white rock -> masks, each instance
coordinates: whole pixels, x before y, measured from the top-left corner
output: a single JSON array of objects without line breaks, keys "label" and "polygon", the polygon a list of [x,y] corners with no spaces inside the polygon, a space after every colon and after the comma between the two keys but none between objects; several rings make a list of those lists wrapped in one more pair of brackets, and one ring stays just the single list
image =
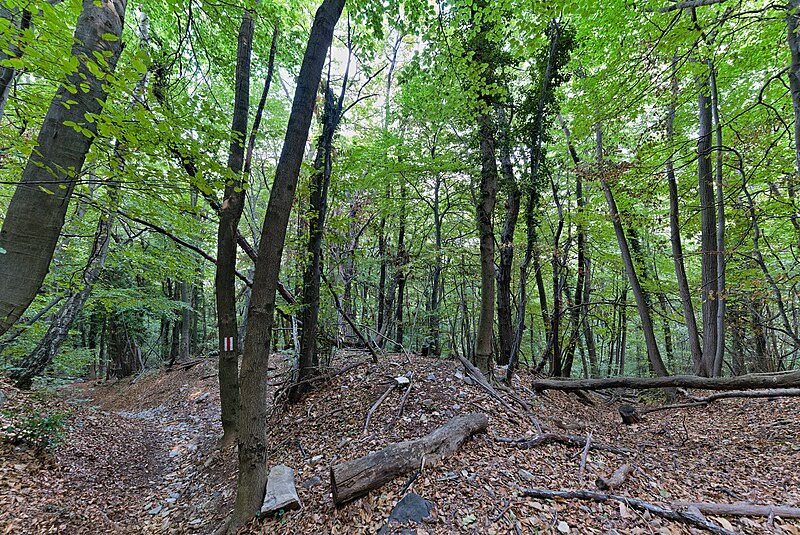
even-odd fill
[{"label": "white rock", "polygon": [[294,470],[284,465],[279,465],[271,468],[268,479],[265,498],[261,510],[261,514],[271,514],[282,510],[286,511],[300,508],[301,504],[297,492],[294,481]]}]

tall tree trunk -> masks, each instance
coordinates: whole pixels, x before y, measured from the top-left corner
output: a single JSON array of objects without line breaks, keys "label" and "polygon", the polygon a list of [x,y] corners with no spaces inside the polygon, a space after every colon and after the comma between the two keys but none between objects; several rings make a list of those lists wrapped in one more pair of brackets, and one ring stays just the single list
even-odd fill
[{"label": "tall tree trunk", "polygon": [[[684,261],[684,257],[680,231],[679,214],[679,198],[677,184],[672,157],[670,155],[665,164],[668,182],[670,211],[669,212],[671,248],[684,317],[687,328],[688,342],[695,374],[700,371],[702,364],[702,351],[691,292],[688,282]],[[671,96],[666,125],[667,140],[671,142],[674,136],[674,121],[677,102],[678,82],[676,74],[677,57],[673,57],[672,64]]]},{"label": "tall tree trunk", "polygon": [[712,376],[716,377],[721,375],[725,349],[725,306],[726,302],[725,271],[725,217],[723,187],[722,125],[720,120],[719,99],[715,69],[714,64],[709,61],[712,113],[715,135],[715,183],[717,216],[716,245],[717,282],[716,293],[717,306],[716,321],[717,336],[713,361]]},{"label": "tall tree trunk", "polygon": [[597,155],[601,169],[600,184],[609,208],[610,215],[627,276],[634,296],[641,322],[649,360],[653,370],[657,376],[667,376],[668,372],[663,362],[655,335],[648,303],[645,293],[640,285],[628,243],[613,194],[608,182],[608,176],[603,172],[602,153],[602,134],[599,123],[596,127],[597,144]]},{"label": "tall tree trunk", "polygon": [[530,193],[526,210],[526,219],[527,235],[525,256],[520,266],[520,296],[517,308],[517,316],[514,334],[514,343],[507,371],[507,379],[510,380],[519,358],[523,332],[525,328],[524,319],[527,306],[527,294],[526,287],[529,267],[532,260],[540,299],[541,310],[543,317],[545,329],[549,336],[549,326],[546,299],[538,255],[535,250],[536,236],[536,221],[535,212],[538,208],[539,198],[539,175],[542,159],[543,128],[545,116],[545,105],[552,77],[557,67],[556,63],[561,31],[561,25],[553,20],[547,67],[546,65],[534,126],[534,134],[530,148],[530,166],[531,176]]},{"label": "tall tree trunk", "polygon": [[492,217],[496,200],[498,175],[495,155],[494,128],[490,115],[486,112],[478,118],[480,142],[481,173],[480,196],[476,208],[480,248],[481,284],[480,312],[474,359],[474,363],[484,374],[491,370],[493,352],[494,304],[495,295],[494,282],[494,239]]},{"label": "tall tree trunk", "polygon": [[[800,30],[800,0],[789,0],[787,7],[786,21],[787,25],[787,43],[791,53],[791,59],[789,73],[790,91],[794,116],[794,133],[795,167],[793,180],[790,181],[789,194],[794,204],[798,185],[800,185],[800,38],[798,34]],[[796,233],[800,233],[800,221],[797,214],[797,208],[793,204],[792,220]]]},{"label": "tall tree trunk", "polygon": [[406,199],[407,193],[405,182],[401,182],[400,196],[401,200],[399,211],[399,219],[398,240],[396,261],[395,284],[397,291],[396,304],[396,308],[393,315],[393,323],[395,327],[395,351],[401,351],[403,346],[404,330],[404,304],[406,277],[406,265],[409,259],[405,244],[407,209]]},{"label": "tall tree trunk", "polygon": [[[87,66],[87,62],[94,62],[95,54],[102,54],[107,63],[109,72],[114,70],[121,50],[121,37],[126,0],[84,0],[82,12],[77,20],[71,55],[78,59],[78,67],[58,90],[50,105],[37,139],[36,149],[32,151],[25,169],[9,205],[0,236],[0,334],[5,333],[29,306],[45,278],[64,220],[73,190],[96,131],[96,121],[88,122],[85,117],[102,113],[107,94],[105,90],[106,82],[96,77]],[[71,125],[78,125],[92,134],[86,135]],[[69,90],[75,87],[86,88],[74,94]],[[68,100],[76,102],[67,108],[62,104]]]},{"label": "tall tree trunk", "polygon": [[349,70],[349,59],[343,80],[339,99],[336,101],[330,86],[330,72],[326,83],[324,109],[322,119],[323,130],[318,141],[314,165],[315,171],[311,178],[310,208],[307,251],[309,258],[304,270],[302,296],[303,300],[302,323],[297,380],[290,392],[289,398],[296,402],[310,387],[309,379],[318,371],[319,363],[316,340],[318,332],[318,323],[320,304],[320,287],[322,248],[327,208],[327,197],[332,171],[332,149],[333,139],[341,119],[344,97],[348,86]]},{"label": "tall tree trunk", "polygon": [[251,10],[244,10],[238,35],[234,105],[228,161],[228,168],[233,176],[225,186],[223,201],[219,210],[219,218],[215,280],[215,290],[219,345],[219,356],[218,375],[220,388],[221,417],[223,429],[222,445],[227,444],[235,438],[237,433],[237,413],[240,397],[238,382],[238,340],[235,279],[237,243],[236,239],[239,222],[243,211],[245,191],[242,185],[242,174],[245,157],[245,138],[247,130],[249,108],[251,55],[255,22]]},{"label": "tall tree trunk", "polygon": [[279,272],[287,228],[306,142],[308,137],[316,96],[327,51],[331,44],[334,29],[343,9],[345,0],[324,0],[315,16],[299,75],[282,151],[278,163],[261,233],[249,312],[250,324],[246,334],[240,379],[240,409],[238,421],[238,449],[239,465],[235,509],[227,527],[229,532],[234,532],[258,512],[263,501],[268,470],[266,428],[268,415],[266,402],[267,396],[268,350],[271,346],[271,339]]},{"label": "tall tree trunk", "polygon": [[508,192],[508,196],[505,207],[506,211],[505,219],[500,238],[499,262],[497,268],[497,306],[499,353],[497,358],[498,365],[508,365],[513,348],[514,342],[514,332],[511,297],[512,268],[514,255],[513,240],[520,209],[522,193],[516,181],[511,158],[510,129],[504,108],[498,106],[498,145],[500,157],[500,168],[503,182]]},{"label": "tall tree trunk", "polygon": [[706,377],[713,376],[717,341],[717,317],[718,303],[716,292],[718,283],[717,258],[717,233],[714,179],[711,160],[712,144],[712,110],[708,74],[703,74],[698,80],[699,129],[697,155],[698,153],[699,202],[701,225],[701,292],[703,330],[702,341],[702,359],[699,374]]}]

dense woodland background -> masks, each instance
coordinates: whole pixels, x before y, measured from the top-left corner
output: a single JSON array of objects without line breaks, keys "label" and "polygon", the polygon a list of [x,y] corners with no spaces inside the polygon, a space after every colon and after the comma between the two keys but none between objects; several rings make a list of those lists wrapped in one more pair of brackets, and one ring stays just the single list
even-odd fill
[{"label": "dense woodland background", "polygon": [[[713,0],[623,2],[415,1],[302,3],[183,1],[1,0],[0,5],[0,295],[2,366],[18,385],[30,387],[35,376],[121,378],[150,368],[218,353],[223,425],[228,438],[262,418],[264,411],[238,399],[263,399],[263,390],[245,374],[266,368],[266,344],[290,361],[289,398],[298,401],[338,347],[467,357],[485,372],[493,365],[526,366],[554,376],[587,377],[693,374],[714,376],[789,370],[797,367],[800,330],[798,187],[800,183],[800,4]],[[236,503],[241,519],[249,505]]]}]

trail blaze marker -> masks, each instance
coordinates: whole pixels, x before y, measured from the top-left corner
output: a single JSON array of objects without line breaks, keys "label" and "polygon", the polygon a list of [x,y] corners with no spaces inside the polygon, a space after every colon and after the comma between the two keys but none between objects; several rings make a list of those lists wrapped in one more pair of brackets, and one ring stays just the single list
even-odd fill
[{"label": "trail blaze marker", "polygon": [[226,351],[233,351],[234,349],[234,338],[232,337],[225,337],[223,340],[223,350]]}]

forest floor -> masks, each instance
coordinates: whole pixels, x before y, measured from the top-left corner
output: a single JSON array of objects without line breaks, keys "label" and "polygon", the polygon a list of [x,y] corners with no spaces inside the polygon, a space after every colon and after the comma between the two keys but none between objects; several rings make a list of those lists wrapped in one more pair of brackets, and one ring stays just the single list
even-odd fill
[{"label": "forest floor", "polygon": [[[458,362],[388,354],[375,366],[363,353],[343,352],[332,362],[332,371],[363,361],[321,384],[301,402],[272,417],[269,463],[293,466],[303,508],[274,519],[256,520],[246,528],[246,533],[375,533],[383,527],[409,477],[404,475],[363,497],[337,509],[331,501],[329,468],[332,464],[361,456],[393,442],[422,436],[459,414],[478,411],[489,415],[489,432],[473,437],[454,455],[435,466],[426,466],[409,488],[433,504],[431,516],[410,533],[697,533],[696,528],[655,517],[616,502],[552,501],[524,497],[519,488],[593,489],[596,477],[607,477],[626,460],[636,469],[616,493],[668,508],[678,501],[767,504],[800,507],[800,399],[726,399],[705,407],[649,413],[641,423],[626,427],[619,422],[618,400],[585,405],[574,395],[556,392],[535,396],[521,388],[532,378],[523,370],[517,380],[517,395],[527,400],[545,431],[584,437],[591,432],[593,442],[629,452],[590,451],[580,478],[581,447],[553,444],[526,449],[500,439],[533,436],[533,422],[519,414],[512,414],[478,386],[464,383]],[[232,509],[237,457],[232,447],[220,452],[215,445],[220,432],[216,369],[213,359],[205,359],[189,369],[151,372],[134,381],[74,383],[55,397],[22,392],[0,382],[6,399],[0,403],[0,432],[15,411],[63,414],[67,422],[61,442],[48,450],[0,441],[0,533],[213,533]],[[736,532],[800,535],[800,519],[707,516],[708,520]],[[365,434],[365,418],[372,404],[391,386],[392,378],[413,372],[413,385],[401,416],[397,416],[404,390],[396,388],[376,410]],[[282,381],[285,362],[275,355],[274,384]]]}]

